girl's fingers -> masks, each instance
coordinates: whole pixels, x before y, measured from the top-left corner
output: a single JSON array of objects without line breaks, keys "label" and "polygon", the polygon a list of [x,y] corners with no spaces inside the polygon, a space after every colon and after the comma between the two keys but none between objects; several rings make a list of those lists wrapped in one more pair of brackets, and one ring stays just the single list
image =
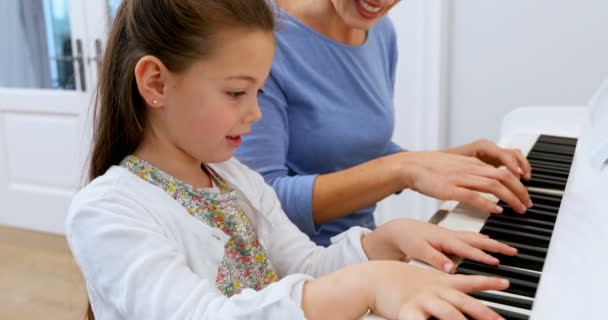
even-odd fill
[{"label": "girl's fingers", "polygon": [[427,242],[425,241],[421,246],[416,252],[412,252],[411,256],[416,259],[424,262],[434,267],[447,273],[453,272],[455,266],[453,262],[445,255],[436,249]]},{"label": "girl's fingers", "polygon": [[[438,292],[440,298],[444,300],[462,312],[476,319],[498,320],[503,318],[478,300],[473,298],[472,297],[457,290],[442,290]],[[451,319],[450,317],[445,319]]]},{"label": "girl's fingers", "polygon": [[401,320],[425,320],[428,318],[427,317],[424,313],[424,311],[412,303],[403,306],[400,310],[398,315],[398,319]]},{"label": "girl's fingers", "polygon": [[456,241],[449,241],[445,244],[443,246],[446,252],[454,254],[458,256],[483,263],[491,265],[498,265],[499,261],[498,259],[486,253],[479,249],[474,247],[463,241],[460,240]]},{"label": "girl's fingers", "polygon": [[[426,314],[442,320],[466,320],[465,316],[453,305],[454,303],[446,300],[435,295],[428,295],[431,297],[421,300],[421,306]],[[458,291],[451,289],[446,289],[438,290],[439,292],[452,291]]]},{"label": "girl's fingers", "polygon": [[508,288],[509,284],[508,280],[499,278],[482,276],[460,275],[445,275],[448,277],[448,281],[452,288],[462,291],[466,293],[470,292],[479,291],[495,290],[499,291]]}]

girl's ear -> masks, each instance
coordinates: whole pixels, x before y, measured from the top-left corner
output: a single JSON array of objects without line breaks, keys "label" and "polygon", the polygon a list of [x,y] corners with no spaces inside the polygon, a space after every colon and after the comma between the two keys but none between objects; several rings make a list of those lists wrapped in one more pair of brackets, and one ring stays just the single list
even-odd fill
[{"label": "girl's ear", "polygon": [[153,56],[148,55],[141,58],[138,62],[135,68],[135,76],[138,89],[141,95],[148,106],[152,108],[157,108],[162,106],[165,98],[166,79],[168,70],[160,60]]}]

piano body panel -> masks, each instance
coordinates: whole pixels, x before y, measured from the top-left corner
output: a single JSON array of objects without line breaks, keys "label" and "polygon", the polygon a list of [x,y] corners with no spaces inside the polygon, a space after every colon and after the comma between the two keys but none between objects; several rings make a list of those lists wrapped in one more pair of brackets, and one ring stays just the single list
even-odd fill
[{"label": "piano body panel", "polygon": [[607,165],[597,166],[592,151],[599,144],[608,143],[608,135],[597,135],[597,129],[605,130],[608,125],[608,115],[603,120],[603,125],[599,128],[593,123],[594,119],[587,123],[579,140],[568,183],[565,190],[540,282],[536,299],[530,319],[592,319],[607,318],[608,276],[608,210],[605,203],[608,198],[608,169]]},{"label": "piano body panel", "polygon": [[557,320],[576,319],[594,319],[607,318],[608,298],[608,213],[605,202],[608,197],[608,170],[603,170],[602,174],[593,179],[585,188],[581,187],[576,190],[572,189],[565,193],[560,212],[541,279],[539,284],[538,293],[532,312],[531,319],[553,319]]}]

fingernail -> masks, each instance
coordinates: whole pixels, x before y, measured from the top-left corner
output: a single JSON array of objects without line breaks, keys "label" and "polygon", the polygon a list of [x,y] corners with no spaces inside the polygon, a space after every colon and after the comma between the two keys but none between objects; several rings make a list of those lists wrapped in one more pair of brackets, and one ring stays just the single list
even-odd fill
[{"label": "fingernail", "polygon": [[520,207],[520,212],[523,213],[526,211],[527,211],[527,207],[522,204]]},{"label": "fingernail", "polygon": [[453,264],[450,262],[448,262],[444,264],[443,268],[445,272],[449,273],[451,272],[453,268]]},{"label": "fingernail", "polygon": [[509,281],[505,279],[500,279],[501,284],[504,285],[509,285]]},{"label": "fingernail", "polygon": [[519,167],[518,166],[517,171],[519,174],[519,175],[523,175],[523,170]]},{"label": "fingernail", "polygon": [[497,205],[495,209],[497,213],[503,213],[503,211],[504,209],[500,206]]},{"label": "fingernail", "polygon": [[534,207],[533,206],[533,204],[530,198],[527,203],[528,208]]},{"label": "fingernail", "polygon": [[525,176],[527,180],[530,180],[531,178],[531,173],[527,173]]}]

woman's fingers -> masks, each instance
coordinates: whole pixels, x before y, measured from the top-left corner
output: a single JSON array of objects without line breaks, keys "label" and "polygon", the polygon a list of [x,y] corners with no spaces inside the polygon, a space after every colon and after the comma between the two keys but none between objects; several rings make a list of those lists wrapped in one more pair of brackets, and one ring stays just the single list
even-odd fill
[{"label": "woman's fingers", "polygon": [[429,264],[437,269],[441,270],[447,273],[453,272],[455,266],[453,262],[444,254],[437,250],[432,245],[425,241],[415,252],[408,253],[414,258]]},{"label": "woman's fingers", "polygon": [[494,202],[484,197],[478,192],[474,190],[467,189],[466,187],[454,187],[450,194],[449,199],[445,200],[455,200],[480,209],[481,210],[492,213],[499,214],[503,212],[503,209]]},{"label": "woman's fingers", "polygon": [[[486,176],[500,181],[510,191],[515,195],[521,204],[519,207],[511,207],[517,209],[525,209],[521,212],[528,210],[527,209],[532,206],[532,200],[530,200],[530,195],[528,194],[528,190],[521,182],[521,181],[512,174],[506,170],[499,169],[493,168],[485,168],[487,171]],[[506,202],[511,206],[511,203],[507,202],[506,199],[500,199]]]},{"label": "woman's fingers", "polygon": [[451,241],[443,245],[444,251],[450,253],[454,254],[460,257],[476,261],[490,265],[498,265],[500,260],[486,253],[479,249],[474,247],[463,241]]},{"label": "woman's fingers", "polygon": [[[502,181],[493,177],[489,178],[485,176],[471,176],[466,178],[467,187],[473,190],[489,193],[494,195],[516,210],[517,212],[522,213],[526,211],[527,207],[517,195],[507,187],[510,187]],[[499,170],[509,174],[506,170]],[[495,170],[494,168],[489,170]],[[526,195],[527,197],[527,190]]]},{"label": "woman's fingers", "polygon": [[514,152],[521,169],[522,169],[523,173],[522,175],[526,180],[530,180],[531,176],[531,166],[529,162],[525,156],[523,154],[520,149],[511,149],[513,153]]},{"label": "woman's fingers", "polygon": [[473,232],[461,232],[461,239],[466,242],[473,247],[480,249],[484,251],[488,251],[502,254],[506,255],[513,256],[517,254],[517,249],[506,244],[495,240],[490,238],[486,235],[481,234]]}]

